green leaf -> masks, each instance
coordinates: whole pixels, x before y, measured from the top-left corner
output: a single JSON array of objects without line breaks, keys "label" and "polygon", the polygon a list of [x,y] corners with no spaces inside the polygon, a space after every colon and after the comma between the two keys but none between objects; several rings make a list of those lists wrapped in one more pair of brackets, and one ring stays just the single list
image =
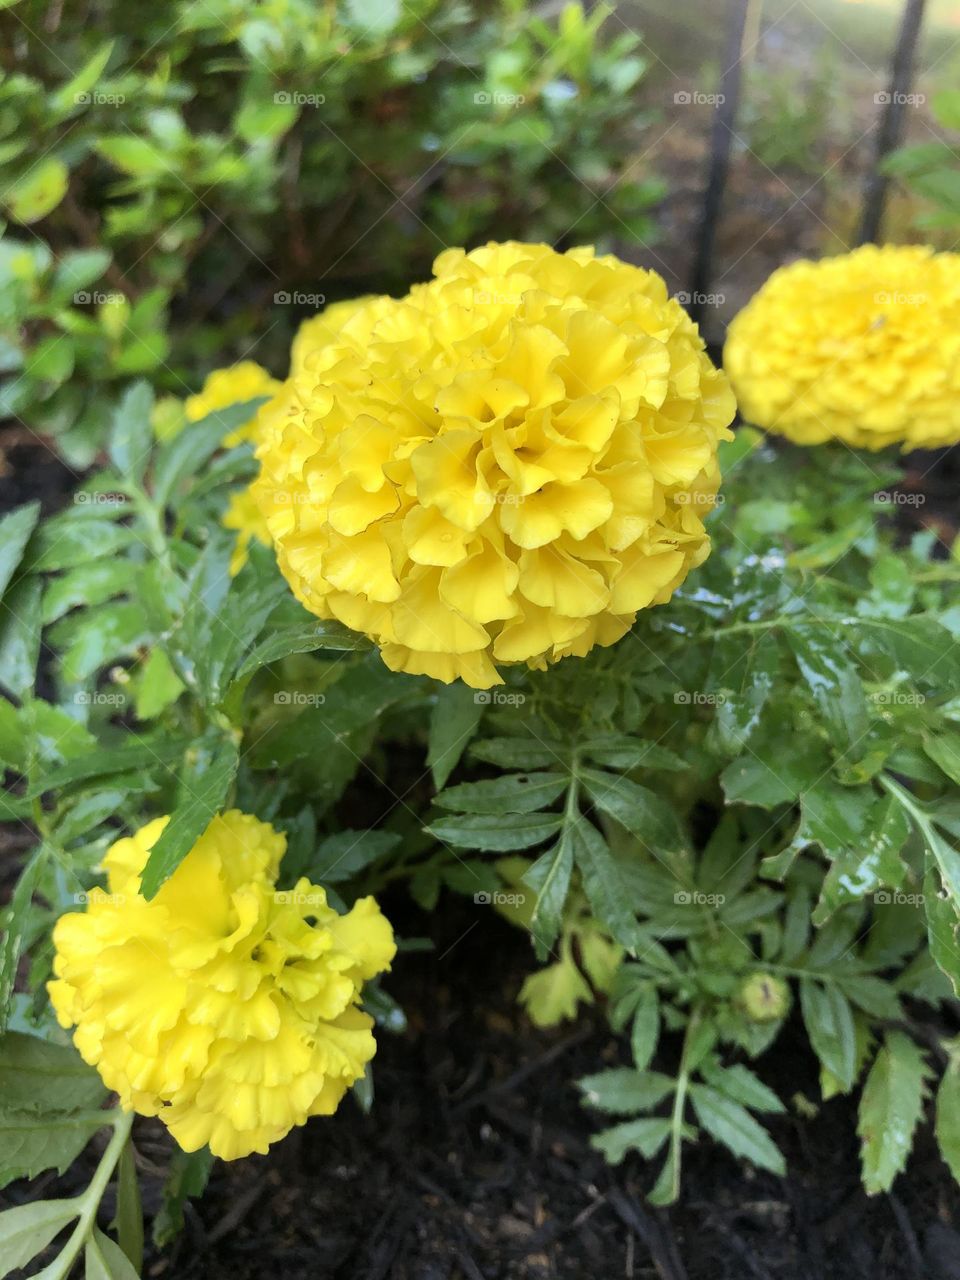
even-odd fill
[{"label": "green leaf", "polygon": [[316,618],[295,623],[285,628],[269,634],[254,647],[237,670],[235,678],[239,680],[261,669],[294,654],[313,652],[322,649],[338,651],[363,651],[370,648],[369,641],[359,633],[353,632],[334,620],[321,621]]},{"label": "green leaf", "polygon": [[425,829],[437,839],[457,847],[489,851],[508,851],[531,847],[542,843],[557,833],[561,825],[560,818],[541,814],[484,815],[459,815],[437,819]]},{"label": "green leaf", "polygon": [[383,37],[396,27],[402,16],[402,0],[346,0],[346,18],[348,26],[355,28],[362,36]]},{"label": "green leaf", "polygon": [[711,742],[722,754],[735,755],[742,751],[756,729],[779,672],[780,662],[779,647],[775,638],[768,632],[753,636],[745,647],[740,636],[725,637],[718,641],[713,657],[710,690],[718,695],[714,720],[711,729]]},{"label": "green leaf", "polygon": [[114,40],[108,40],[83,65],[80,71],[51,95],[51,104],[55,111],[66,112],[82,104],[77,101],[97,84],[109,61],[114,45]]},{"label": "green leaf", "polygon": [[484,739],[471,745],[469,752],[471,757],[504,769],[534,769],[564,762],[569,752],[560,743],[544,742],[525,737],[496,737]]},{"label": "green leaf", "polygon": [[161,152],[156,145],[149,142],[144,138],[135,136],[132,132],[120,135],[105,135],[98,138],[95,144],[96,148],[108,162],[129,175],[136,177],[156,177],[172,171],[172,164]]},{"label": "green leaf", "polygon": [[40,606],[43,582],[37,577],[23,578],[8,592],[0,605],[0,683],[9,693],[22,700],[33,689],[40,646]]},{"label": "green leaf", "polygon": [[537,893],[537,898],[530,920],[530,928],[539,958],[544,959],[560,931],[563,910],[569,890],[574,864],[574,849],[569,826],[564,826],[557,843],[529,866],[523,876],[523,882]]},{"label": "green leaf", "polygon": [[0,1037],[6,1029],[14,986],[30,918],[33,895],[36,890],[47,856],[47,845],[42,845],[32,853],[19,878],[7,909],[3,935],[0,941]]},{"label": "green leaf", "polygon": [[85,1280],[138,1280],[137,1271],[121,1248],[95,1226],[85,1245]]},{"label": "green leaf", "polygon": [[232,739],[217,737],[213,742],[200,742],[191,751],[186,773],[182,780],[181,798],[162,834],[151,852],[143,872],[141,892],[147,900],[152,899],[166,880],[170,877],[217,813],[223,808],[239,764],[239,743]]},{"label": "green leaf", "polygon": [[0,1039],[0,1098],[3,1106],[16,1110],[32,1110],[50,1112],[88,1111],[99,1107],[106,1095],[106,1090],[95,1070],[84,1063],[74,1048],[42,1040],[35,1036],[8,1031]]},{"label": "green leaf", "polygon": [[427,762],[432,774],[434,786],[438,791],[442,790],[477,730],[484,711],[484,703],[476,698],[476,691],[462,684],[454,684],[442,688],[438,693],[430,716]]},{"label": "green leaf", "polygon": [[0,1105],[0,1189],[18,1178],[34,1178],[47,1169],[53,1169],[62,1175],[73,1162],[98,1130],[111,1123],[111,1113],[106,1111],[60,1112],[15,1111]]},{"label": "green leaf", "polygon": [[841,744],[859,740],[866,731],[868,722],[867,707],[862,684],[856,667],[850,660],[848,647],[843,638],[832,633],[828,627],[797,627],[787,630],[787,640],[794,653],[800,671],[813,696],[818,709],[834,740]]},{"label": "green leaf", "polygon": [[935,1131],[938,1145],[942,1155],[956,1181],[960,1182],[960,1061],[952,1057],[942,1078],[937,1094]]},{"label": "green leaf", "polygon": [[742,1063],[737,1063],[729,1067],[722,1067],[705,1063],[701,1069],[701,1073],[708,1084],[726,1096],[752,1110],[771,1113],[784,1113],[786,1109],[779,1098],[755,1073]]},{"label": "green leaf", "polygon": [[562,948],[560,960],[537,971],[526,978],[519,993],[518,1000],[525,1008],[532,1022],[539,1027],[552,1027],[562,1021],[575,1017],[578,1003],[592,1000],[592,994],[570,951],[569,946]]},{"label": "green leaf", "polygon": [[43,1251],[80,1212],[78,1200],[40,1200],[12,1208],[0,1213],[0,1280],[22,1267]]},{"label": "green leaf", "polygon": [[581,754],[595,763],[614,770],[644,769],[674,771],[684,771],[689,767],[688,762],[673,752],[654,742],[622,735],[611,734],[604,737],[591,740],[582,745]]},{"label": "green leaf", "polygon": [[930,734],[924,734],[923,746],[926,753],[953,782],[960,784],[960,733],[953,731],[939,733],[935,736]]},{"label": "green leaf", "polygon": [[515,774],[473,783],[464,783],[446,790],[436,797],[436,805],[461,813],[492,814],[536,812],[553,803],[568,785],[568,780],[560,773],[545,773]]},{"label": "green leaf", "polygon": [[221,446],[224,437],[253,418],[261,405],[266,402],[266,396],[220,410],[216,410],[179,433],[157,453],[153,474],[153,496],[158,506],[166,506],[174,499],[181,484],[189,478],[201,474],[205,464]]},{"label": "green leaf", "polygon": [[753,1164],[782,1176],[786,1170],[784,1158],[766,1131],[740,1103],[711,1087],[695,1083],[690,1086],[690,1096],[694,1111],[701,1126],[713,1137],[724,1145],[736,1156],[750,1160]]},{"label": "green leaf", "polygon": [[571,829],[574,858],[581,875],[584,890],[594,915],[608,928],[615,939],[623,946],[630,949],[636,946],[641,935],[631,902],[631,898],[618,865],[604,839],[595,826],[579,814]]},{"label": "green leaf", "polygon": [[858,1135],[861,1139],[862,1178],[867,1193],[872,1195],[889,1190],[897,1174],[903,1169],[912,1144],[914,1131],[922,1113],[927,1067],[922,1052],[910,1037],[899,1031],[887,1032],[883,1046],[878,1053],[864,1085],[859,1108]]},{"label": "green leaf", "polygon": [[686,853],[688,844],[673,807],[653,792],[625,777],[586,769],[580,774],[590,798],[599,810],[609,815],[659,858],[674,862]]},{"label": "green leaf", "polygon": [[82,683],[105,666],[135,653],[150,638],[147,621],[140,604],[133,601],[113,601],[85,611],[75,616],[71,614],[60,620],[50,632],[50,644],[62,649],[61,668],[64,680],[71,684]]},{"label": "green leaf", "polygon": [[127,389],[115,410],[108,445],[108,455],[122,477],[139,481],[144,473],[149,456],[153,438],[151,418],[154,402],[153,390],[146,381],[137,381]]},{"label": "green leaf", "polygon": [[144,1228],[140,1188],[136,1168],[132,1137],[128,1137],[118,1162],[117,1177],[117,1210],[113,1227],[117,1231],[120,1248],[135,1273],[140,1271],[143,1262]]},{"label": "green leaf", "polygon": [[647,1070],[656,1050],[660,1033],[660,1019],[659,1000],[656,987],[651,984],[644,987],[636,1008],[631,1031],[631,1052],[636,1070],[642,1072]]},{"label": "green leaf", "polygon": [[151,651],[138,677],[135,698],[135,713],[138,720],[153,719],[177,700],[185,687],[173,668],[164,650],[158,647]]},{"label": "green leaf", "polygon": [[44,218],[59,205],[67,192],[69,179],[68,171],[62,160],[54,156],[48,156],[34,164],[19,180],[5,190],[3,200],[11,215],[18,222],[30,224]]},{"label": "green leaf", "polygon": [[335,883],[346,881],[393,850],[400,842],[401,837],[396,833],[384,830],[344,830],[324,839],[318,848],[311,874],[320,884]]},{"label": "green leaf", "polygon": [[669,1117],[656,1117],[631,1120],[612,1127],[592,1136],[590,1140],[592,1147],[601,1152],[609,1164],[618,1165],[630,1150],[636,1150],[646,1159],[651,1159],[663,1145],[672,1130]]},{"label": "green leaf", "polygon": [[629,1068],[616,1068],[581,1078],[577,1083],[584,1095],[584,1102],[595,1108],[608,1114],[625,1115],[651,1110],[675,1090],[675,1081],[668,1075],[646,1071],[633,1070]]},{"label": "green leaf", "polygon": [[24,550],[39,517],[40,506],[39,502],[33,502],[15,509],[0,520],[0,597],[1,599],[22,559]]},{"label": "green leaf", "polygon": [[43,598],[42,619],[45,625],[54,622],[71,610],[81,606],[88,608],[98,605],[118,595],[130,592],[133,586],[136,567],[133,562],[123,559],[101,559],[79,566],[49,581]]},{"label": "green leaf", "polygon": [[161,740],[147,741],[141,734],[139,741],[131,742],[122,748],[97,750],[77,759],[72,759],[62,766],[46,773],[27,792],[28,800],[51,791],[56,792],[75,783],[98,777],[127,773],[131,770],[145,770],[158,766],[165,766],[178,759],[191,744],[191,739],[165,737]]},{"label": "green leaf", "polygon": [[812,1047],[823,1065],[836,1079],[843,1093],[849,1091],[855,1081],[856,1047],[853,1017],[848,999],[831,983],[822,985],[807,977],[800,981],[800,995],[803,1018]]},{"label": "green leaf", "polygon": [[81,497],[90,498],[89,490],[79,490],[75,496],[78,509],[42,522],[32,543],[28,560],[31,569],[47,571],[68,569],[110,556],[127,547],[135,539],[131,529],[118,523],[100,504],[78,502]]},{"label": "green leaf", "polygon": [[191,1153],[175,1150],[170,1161],[170,1169],[163,1191],[163,1203],[155,1218],[152,1231],[154,1243],[161,1249],[172,1242],[183,1228],[183,1206],[188,1198],[193,1198],[202,1195],[215,1159],[206,1147],[198,1151]]}]

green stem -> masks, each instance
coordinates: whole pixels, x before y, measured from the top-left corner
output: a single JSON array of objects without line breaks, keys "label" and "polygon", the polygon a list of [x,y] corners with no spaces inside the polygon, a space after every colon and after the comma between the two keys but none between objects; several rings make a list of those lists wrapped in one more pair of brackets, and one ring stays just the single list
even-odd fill
[{"label": "green stem", "polygon": [[671,1118],[670,1153],[669,1157],[671,1169],[671,1203],[679,1196],[680,1189],[682,1132],[684,1112],[691,1073],[689,1062],[693,1038],[699,1026],[701,1015],[701,1008],[697,1007],[692,1010],[685,1034]]},{"label": "green stem", "polygon": [[112,1116],[113,1135],[101,1159],[95,1174],[85,1192],[77,1198],[79,1213],[76,1227],[56,1260],[44,1273],[45,1280],[65,1280],[82,1250],[93,1232],[99,1207],[132,1128],[134,1113],[115,1111]]}]

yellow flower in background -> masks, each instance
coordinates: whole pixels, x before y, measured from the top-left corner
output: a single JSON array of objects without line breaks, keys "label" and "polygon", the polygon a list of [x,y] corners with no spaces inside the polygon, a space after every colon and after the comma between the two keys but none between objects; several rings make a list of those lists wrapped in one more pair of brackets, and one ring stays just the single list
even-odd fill
[{"label": "yellow flower in background", "polygon": [[876,450],[896,443],[907,449],[936,447],[960,442],[960,255],[920,246],[866,246],[851,253],[817,262],[799,261],[777,270],[731,324],[724,353],[724,366],[731,378],[743,419],[805,446],[836,438],[849,445]]},{"label": "yellow flower in background", "polygon": [[159,1117],[186,1151],[209,1145],[213,1154],[227,1160],[260,1152],[314,1115],[332,1115],[348,1087],[362,1076],[375,1051],[372,1019],[358,1008],[363,982],[388,969],[396,951],[392,929],[372,898],[361,899],[343,916],[327,905],[324,890],[304,879],[286,893],[274,888],[286,838],[254,817],[232,810],[214,818],[179,868],[149,903],[140,894],[140,872],[169,818],[159,818],[111,847],[104,860],[109,891],[92,890],[86,912],[63,915],[54,928],[55,961],[48,994],[62,1026],[74,1029],[75,1046],[127,1109]]},{"label": "yellow flower in background", "polygon": [[[216,411],[260,397],[274,395],[283,386],[258,364],[252,361],[242,361],[232,366],[214,371],[209,374],[200,392],[187,398],[184,405],[187,422],[196,422]],[[231,447],[254,438],[257,415],[250,419],[224,438],[224,446]]]},{"label": "yellow flower in background", "polygon": [[231,557],[229,568],[231,577],[236,576],[247,562],[250,542],[255,539],[266,546],[270,546],[270,536],[266,521],[254,497],[248,488],[232,494],[226,511],[220,522],[226,529],[237,531],[237,537]]},{"label": "yellow flower in background", "polygon": [[727,379],[710,363],[695,327],[658,276],[583,247],[560,255],[547,246],[512,243],[441,254],[433,278],[401,299],[378,297],[333,307],[303,327],[295,345],[290,379],[271,405],[258,450],[262,473],[253,487],[285,576],[306,608],[374,638],[388,667],[485,688],[502,681],[495,664],[523,663],[536,667],[620,639],[642,608],[664,602],[710,549],[703,522],[719,483],[716,451],[735,410]]}]

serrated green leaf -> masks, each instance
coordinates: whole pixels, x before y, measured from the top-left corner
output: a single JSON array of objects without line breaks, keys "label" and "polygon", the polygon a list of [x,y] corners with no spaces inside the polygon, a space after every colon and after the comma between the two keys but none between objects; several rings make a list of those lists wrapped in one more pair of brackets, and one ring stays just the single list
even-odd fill
[{"label": "serrated green leaf", "polygon": [[80,1213],[80,1204],[75,1200],[39,1200],[0,1212],[0,1280],[24,1266],[45,1249],[55,1238]]},{"label": "serrated green leaf", "polygon": [[855,1080],[856,1046],[853,1018],[849,1003],[845,996],[833,984],[822,985],[805,977],[800,983],[801,1007],[804,1021],[811,1044],[821,1063],[835,1077],[844,1093],[851,1088]]},{"label": "serrated green leaf", "polygon": [[435,803],[442,808],[461,813],[493,814],[537,812],[555,801],[568,785],[567,777],[558,773],[538,773],[506,775],[499,778],[470,783],[464,783],[446,790],[436,797]]},{"label": "serrated green leaf", "polygon": [[155,397],[149,383],[140,380],[128,387],[114,412],[108,446],[109,457],[121,476],[138,480],[144,475],[153,438],[151,418]]},{"label": "serrated green leaf", "polygon": [[568,753],[560,743],[543,743],[531,738],[496,737],[484,739],[471,745],[468,752],[471,757],[504,769],[524,769],[531,770],[564,762]]},{"label": "serrated green leaf", "polygon": [[861,1139],[861,1162],[864,1187],[869,1195],[889,1190],[897,1174],[903,1169],[912,1144],[914,1131],[922,1113],[927,1068],[922,1052],[910,1037],[899,1031],[890,1031],[886,1036],[865,1082],[859,1108],[858,1135]]},{"label": "serrated green leaf", "polygon": [[574,850],[569,828],[564,826],[557,843],[526,869],[522,881],[537,894],[529,925],[539,959],[544,959],[560,930],[563,910],[569,890],[574,864]]},{"label": "serrated green leaf", "polygon": [[23,579],[8,591],[0,606],[0,683],[9,693],[22,700],[32,689],[35,681],[41,634],[40,609],[42,583],[39,578],[32,577]]},{"label": "serrated green leaf", "polygon": [[113,1227],[117,1232],[120,1249],[128,1261],[133,1272],[138,1273],[143,1264],[144,1225],[139,1182],[136,1167],[132,1137],[128,1137],[119,1160],[117,1170],[117,1209]]},{"label": "serrated green leaf", "polygon": [[654,1117],[638,1119],[622,1123],[593,1135],[590,1140],[592,1147],[601,1152],[610,1165],[619,1165],[629,1151],[636,1150],[646,1159],[651,1159],[660,1149],[670,1134],[671,1126],[669,1118]]},{"label": "serrated green leaf", "polygon": [[596,827],[580,814],[570,828],[575,863],[580,871],[584,890],[594,916],[608,928],[617,942],[629,949],[636,946],[640,937],[638,922],[631,906],[631,899],[618,865],[604,839]]},{"label": "serrated green leaf", "polygon": [[484,703],[477,698],[476,691],[462,684],[454,684],[440,689],[431,712],[428,742],[427,764],[431,771],[434,785],[438,791],[442,790],[477,730],[484,711]]},{"label": "serrated green leaf", "polygon": [[690,1097],[697,1119],[706,1132],[729,1149],[736,1156],[750,1160],[753,1164],[782,1176],[786,1170],[784,1158],[766,1131],[740,1103],[709,1086],[693,1083],[690,1088]]},{"label": "serrated green leaf", "polygon": [[0,520],[0,598],[2,598],[22,559],[25,548],[39,518],[40,504],[35,501],[15,509]]},{"label": "serrated green leaf", "polygon": [[625,1115],[651,1110],[672,1093],[676,1083],[670,1076],[654,1072],[634,1070],[629,1068],[614,1068],[582,1078],[577,1083],[583,1094],[585,1103],[608,1114]]},{"label": "serrated green leaf", "polygon": [[504,852],[532,847],[542,843],[557,833],[561,825],[560,817],[539,814],[519,814],[513,815],[482,814],[478,815],[457,815],[436,819],[425,829],[438,840],[458,847],[497,852]]},{"label": "serrated green leaf", "polygon": [[311,873],[320,884],[339,883],[347,880],[392,851],[400,842],[400,836],[393,832],[382,830],[345,830],[325,838],[318,848]]},{"label": "serrated green leaf", "polygon": [[0,1106],[0,1188],[18,1178],[33,1178],[50,1168],[62,1174],[73,1162],[98,1130],[111,1123],[111,1113],[91,1111],[61,1113],[28,1111],[16,1111]]},{"label": "serrated green leaf", "polygon": [[960,1063],[954,1058],[950,1062],[942,1078],[937,1094],[935,1131],[939,1149],[955,1180],[960,1182]]},{"label": "serrated green leaf", "polygon": [[651,984],[644,987],[637,1003],[631,1030],[631,1051],[636,1071],[646,1071],[656,1050],[660,1033],[660,1017],[659,1000],[656,987]]},{"label": "serrated green leaf", "polygon": [[119,595],[129,593],[134,584],[135,565],[132,561],[121,559],[101,559],[79,566],[49,581],[43,598],[42,617],[44,624],[53,623],[71,610],[80,606],[93,607]]},{"label": "serrated green leaf", "polygon": [[[33,895],[36,890],[47,856],[47,845],[41,845],[31,855],[19,877],[6,911],[3,936],[0,940],[0,1037],[6,1029],[10,1013],[11,1001],[30,917]],[[2,1079],[2,1058],[0,1058],[0,1079]]]},{"label": "serrated green leaf", "polygon": [[726,1096],[752,1110],[771,1113],[784,1113],[786,1109],[779,1098],[755,1073],[741,1062],[728,1067],[704,1064],[701,1069],[701,1073],[708,1084]]},{"label": "serrated green leaf", "polygon": [[165,651],[157,646],[150,653],[138,676],[134,704],[135,714],[138,720],[147,720],[155,717],[178,699],[185,686],[173,668]]},{"label": "serrated green leaf", "polygon": [[214,817],[224,806],[228,792],[237,772],[239,757],[238,742],[219,736],[214,742],[198,744],[192,751],[192,756],[182,780],[180,800],[163,832],[151,852],[143,872],[141,892],[147,900],[152,899],[163,884],[173,873]]},{"label": "serrated green leaf", "polygon": [[57,1045],[34,1036],[8,1031],[0,1039],[0,1098],[4,1107],[19,1111],[28,1110],[51,1112],[89,1111],[99,1107],[106,1095],[106,1090],[95,1070],[85,1064],[72,1046]]}]

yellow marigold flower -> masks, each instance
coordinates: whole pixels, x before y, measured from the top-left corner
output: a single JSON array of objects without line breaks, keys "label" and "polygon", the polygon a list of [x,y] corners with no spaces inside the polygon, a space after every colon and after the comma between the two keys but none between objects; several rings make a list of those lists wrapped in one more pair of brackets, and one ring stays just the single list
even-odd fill
[{"label": "yellow marigold flower", "polygon": [[[283,384],[274,379],[266,370],[253,361],[242,361],[232,366],[212,371],[208,376],[200,393],[187,397],[184,406],[187,422],[196,422],[213,412],[263,396],[274,396]],[[255,437],[257,414],[224,437],[224,446],[231,447]]]},{"label": "yellow marigold flower", "polygon": [[124,1109],[159,1117],[187,1152],[206,1145],[224,1160],[262,1152],[310,1116],[330,1114],[376,1052],[371,1018],[357,1007],[363,982],[390,967],[395,951],[392,929],[371,897],[361,899],[343,917],[327,905],[324,890],[303,878],[287,893],[274,889],[286,837],[252,816],[234,810],[216,816],[178,869],[149,903],[140,894],[140,873],[169,818],[160,818],[113,845],[104,859],[109,891],[92,890],[86,912],[63,915],[54,928],[56,978],[47,987],[61,1026],[75,1028],[74,1041],[85,1061],[95,1066]]},{"label": "yellow marigold flower", "polygon": [[776,271],[731,324],[723,358],[744,419],[806,446],[835,438],[849,445],[876,450],[898,442],[905,449],[936,447],[960,442],[960,255],[920,246],[866,246],[851,253],[817,262],[802,260]]},{"label": "yellow marigold flower", "polygon": [[726,378],[711,365],[695,327],[656,275],[582,247],[561,255],[545,245],[505,244],[441,254],[432,279],[398,300],[379,296],[319,316],[300,332],[286,389],[273,403],[258,451],[262,473],[253,487],[285,575],[305,607],[373,637],[389,667],[483,688],[502,682],[494,664],[524,663],[534,667],[620,639],[643,607],[664,602],[710,549],[703,523],[719,481],[716,453],[735,409]]}]

